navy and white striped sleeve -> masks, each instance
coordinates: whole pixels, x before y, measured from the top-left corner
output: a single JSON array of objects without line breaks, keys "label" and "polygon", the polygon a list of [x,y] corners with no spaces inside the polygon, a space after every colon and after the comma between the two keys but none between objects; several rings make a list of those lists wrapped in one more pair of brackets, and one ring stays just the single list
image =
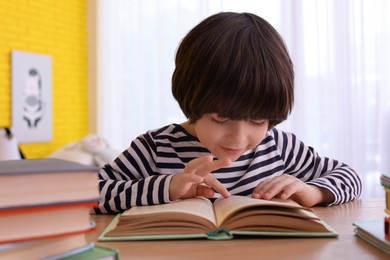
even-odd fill
[{"label": "navy and white striped sleeve", "polygon": [[319,156],[313,148],[306,145],[302,142],[298,140],[294,134],[288,133],[278,130],[273,130],[275,140],[285,165],[285,173],[290,174],[305,182],[305,183],[328,189],[335,197],[334,201],[328,204],[329,206],[344,203],[356,199],[360,196],[362,189],[362,183],[358,174],[349,166],[336,160],[325,157]]},{"label": "navy and white striped sleeve", "polygon": [[155,149],[154,144],[147,135],[143,135],[134,140],[129,148],[123,152],[112,162],[103,166],[99,172],[100,201],[97,209],[95,209],[95,213],[109,213],[111,214],[123,211],[137,205],[147,205],[160,204],[169,202],[169,184],[173,175],[162,175],[155,173]]}]

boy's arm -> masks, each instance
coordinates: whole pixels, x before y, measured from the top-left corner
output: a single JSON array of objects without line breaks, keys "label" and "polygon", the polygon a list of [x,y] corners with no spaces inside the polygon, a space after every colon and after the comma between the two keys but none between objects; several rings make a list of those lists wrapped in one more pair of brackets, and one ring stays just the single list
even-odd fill
[{"label": "boy's arm", "polygon": [[315,186],[332,194],[334,199],[331,201],[323,202],[328,206],[340,204],[348,202],[353,200],[359,198],[362,190],[362,183],[360,178],[352,168],[347,165],[331,159],[326,158],[322,158],[319,162],[317,173],[319,176],[316,178],[310,178],[305,182],[310,185]]},{"label": "boy's arm", "polygon": [[156,175],[154,176],[150,176],[143,179],[134,181],[128,180],[100,179],[99,183],[100,195],[100,199],[97,210],[96,208],[94,213],[107,213],[111,214],[118,213],[137,205],[150,205],[168,203],[169,201],[169,183],[173,175]]},{"label": "boy's arm", "polygon": [[318,187],[314,185],[307,184],[295,177],[291,175],[287,174],[282,174],[282,175],[271,178],[262,182],[257,185],[252,194],[252,198],[264,199],[268,200],[275,197],[283,199],[291,199],[295,201],[301,205],[305,207],[311,207],[319,204],[324,205],[328,204],[334,201],[335,197],[330,191],[324,188]]},{"label": "boy's arm", "polygon": [[169,184],[173,175],[164,175],[156,174],[156,168],[155,157],[152,149],[148,145],[144,138],[138,138],[132,142],[130,147],[119,155],[113,162],[105,165],[100,169],[99,174],[100,201],[97,208],[94,213],[115,213],[123,211],[137,205],[147,205],[160,204],[169,202]]},{"label": "boy's arm", "polygon": [[[318,188],[321,193],[320,196],[325,196],[321,204],[334,205],[348,202],[359,197],[361,193],[362,187],[361,179],[353,169],[347,165],[336,160],[319,156],[315,150],[296,139],[295,135],[279,131],[273,131],[276,137],[278,149],[281,151],[282,159],[285,163],[285,169],[286,173],[295,177],[307,184]],[[333,198],[330,202],[329,198]]]}]

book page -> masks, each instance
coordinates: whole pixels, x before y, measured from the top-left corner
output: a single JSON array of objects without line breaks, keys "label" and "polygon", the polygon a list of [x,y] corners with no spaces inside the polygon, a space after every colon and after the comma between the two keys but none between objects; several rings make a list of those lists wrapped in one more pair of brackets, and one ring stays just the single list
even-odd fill
[{"label": "book page", "polygon": [[[290,209],[288,208],[306,209],[297,203],[291,200],[280,200],[276,199],[272,200],[267,200],[255,199],[250,197],[240,196],[232,196],[226,199],[222,198],[218,198],[214,203],[214,209],[217,221],[218,226],[227,218],[231,217],[238,212],[248,208],[256,206],[261,207],[269,207],[271,206],[276,207],[280,207],[281,209],[285,208]],[[310,211],[305,210],[301,213],[306,215],[305,218],[319,218],[315,214]],[[287,210],[288,214],[291,214],[291,212]]]},{"label": "book page", "polygon": [[195,215],[211,220],[211,222],[216,223],[216,221],[213,210],[212,203],[208,199],[201,197],[196,197],[198,198],[193,198],[181,200],[166,204],[153,205],[149,206],[142,206],[134,207],[126,211],[122,214],[123,216],[130,215],[137,215],[159,213],[168,212],[175,213],[173,212],[182,213],[187,213],[193,215]]},{"label": "book page", "polygon": [[216,221],[212,204],[207,198],[197,197],[178,201],[166,204],[133,207],[121,214],[118,221],[108,233],[107,236],[126,235],[167,234],[207,233],[206,232],[216,229]]}]

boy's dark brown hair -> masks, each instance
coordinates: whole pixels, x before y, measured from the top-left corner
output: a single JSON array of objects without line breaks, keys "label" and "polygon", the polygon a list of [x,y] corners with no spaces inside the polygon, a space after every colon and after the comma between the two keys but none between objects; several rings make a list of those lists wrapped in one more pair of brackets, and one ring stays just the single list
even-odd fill
[{"label": "boy's dark brown hair", "polygon": [[189,32],[182,41],[176,53],[175,68],[172,78],[172,92],[186,117],[193,123],[205,114],[216,113],[221,117],[233,120],[243,120],[269,119],[271,127],[285,120],[291,111],[294,100],[294,75],[293,66],[284,42],[278,32],[266,21],[260,17],[249,13],[222,12],[208,17]]}]

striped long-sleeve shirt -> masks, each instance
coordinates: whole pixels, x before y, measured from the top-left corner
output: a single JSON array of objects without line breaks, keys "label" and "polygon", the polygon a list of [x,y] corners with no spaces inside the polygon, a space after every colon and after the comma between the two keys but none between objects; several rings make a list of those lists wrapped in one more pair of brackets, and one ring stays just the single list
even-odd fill
[{"label": "striped long-sleeve shirt", "polygon": [[[198,139],[191,135],[181,126],[177,124],[172,124],[156,130],[152,130],[138,137],[131,143],[130,147],[123,152],[112,162],[102,167],[99,171],[101,199],[96,213],[114,213],[122,211],[136,205],[146,205],[170,203],[169,190],[170,181],[174,174],[182,172],[186,164],[194,159],[211,153],[200,143]],[[360,178],[348,165],[329,158],[319,156],[314,150],[297,139],[293,134],[272,128],[267,133],[261,143],[252,150],[247,151],[229,166],[210,173],[223,184],[232,195],[238,195],[249,196],[257,185],[264,180],[285,174],[289,174],[307,183],[328,189],[333,194],[335,199],[329,205],[335,205],[350,201],[359,197],[361,192],[362,186]],[[216,193],[215,197],[221,196]]]}]

